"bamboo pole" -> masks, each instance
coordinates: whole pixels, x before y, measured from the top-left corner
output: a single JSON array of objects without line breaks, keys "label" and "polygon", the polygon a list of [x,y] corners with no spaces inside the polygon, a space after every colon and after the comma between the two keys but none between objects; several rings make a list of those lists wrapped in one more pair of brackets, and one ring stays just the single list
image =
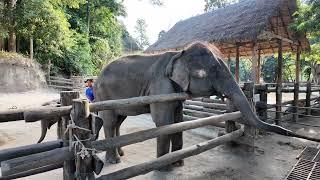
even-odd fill
[{"label": "bamboo pole", "polygon": [[230,133],[202,143],[177,151],[164,155],[156,159],[137,165],[126,168],[97,178],[99,180],[114,180],[127,179],[133,177],[150,172],[150,171],[155,170],[177,161],[181,159],[187,158],[201,153],[209,150],[213,148],[231,141],[236,139],[243,135],[243,128],[238,130]]}]

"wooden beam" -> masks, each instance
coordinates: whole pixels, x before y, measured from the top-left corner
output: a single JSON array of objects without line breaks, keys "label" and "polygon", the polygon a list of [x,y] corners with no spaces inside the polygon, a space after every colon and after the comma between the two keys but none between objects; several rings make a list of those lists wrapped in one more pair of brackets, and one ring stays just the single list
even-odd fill
[{"label": "wooden beam", "polygon": [[64,160],[67,160],[73,158],[73,152],[70,152],[68,147],[62,147],[64,148],[59,148],[52,150],[27,156],[17,158],[1,162],[1,171],[2,176],[6,176],[13,175],[18,173],[25,172],[30,170],[35,169],[54,164],[62,164]]},{"label": "wooden beam", "polygon": [[276,111],[279,111],[277,112],[276,113],[276,118],[275,123],[278,125],[280,125],[281,120],[281,116],[282,106],[281,108],[282,100],[282,81],[283,63],[282,45],[282,40],[280,39],[278,39],[278,61],[277,74],[277,78],[276,95],[276,105],[277,103]]},{"label": "wooden beam", "polygon": [[251,76],[254,83],[259,84],[258,73],[259,75],[258,62],[258,52],[257,54],[258,48],[256,44],[254,44],[252,50],[252,67]]},{"label": "wooden beam", "polygon": [[150,172],[150,171],[155,170],[182,159],[196,155],[206,151],[230,141],[235,140],[241,136],[242,136],[244,131],[243,129],[239,129],[239,130],[232,132],[214,139],[201,143],[195,145],[181,150],[172,152],[168,154],[162,156],[156,159],[140,164],[129,167],[97,178],[99,180],[126,179]]},{"label": "wooden beam", "polygon": [[[299,109],[297,108],[299,105],[299,91],[300,75],[300,68],[301,70],[300,66],[301,62],[300,61],[300,46],[297,46],[296,57],[295,65],[296,67],[295,77],[294,94],[294,106],[297,106],[293,109],[295,110],[293,111],[297,113]],[[299,116],[298,114],[294,114],[293,117],[293,121],[296,122],[298,120]]]},{"label": "wooden beam", "polygon": [[237,43],[236,50],[236,60],[235,75],[235,79],[238,84],[239,82],[239,60],[240,56],[239,51],[239,46]]},{"label": "wooden beam", "polygon": [[189,100],[185,101],[186,106],[187,105],[191,105],[202,106],[208,108],[223,110],[226,110],[227,108],[226,104],[212,103],[201,102],[197,101],[192,101]]},{"label": "wooden beam", "polygon": [[197,120],[173,124],[159,127],[141,131],[119,136],[114,137],[114,138],[96,141],[92,142],[92,148],[93,148],[99,151],[103,151],[108,149],[109,148],[117,147],[121,147],[140,142],[154,138],[155,138],[161,135],[171,134],[191,129],[202,127],[213,124],[219,122],[221,122],[229,120],[239,121],[241,117],[242,117],[241,112],[237,111],[238,112],[234,112],[226,114],[197,119]]},{"label": "wooden beam", "polygon": [[63,143],[62,142],[61,140],[56,140],[58,141],[52,141],[36,144],[29,145],[12,148],[0,150],[0,162],[16,158],[29,155],[47,151],[52,150],[57,148],[61,148]]},{"label": "wooden beam", "polygon": [[297,43],[292,40],[281,36],[273,33],[274,32],[267,31],[263,31],[258,37],[258,39],[263,40],[263,39],[266,40],[275,39],[279,39],[285,42],[287,42],[291,44],[295,44]]}]

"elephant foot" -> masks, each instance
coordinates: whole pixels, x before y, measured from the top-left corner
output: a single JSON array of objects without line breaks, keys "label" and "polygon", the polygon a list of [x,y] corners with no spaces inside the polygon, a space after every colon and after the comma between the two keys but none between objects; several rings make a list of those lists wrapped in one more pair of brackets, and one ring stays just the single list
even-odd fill
[{"label": "elephant foot", "polygon": [[121,162],[120,157],[112,156],[106,154],[105,158],[106,162],[112,164],[116,164]]},{"label": "elephant foot", "polygon": [[120,156],[124,156],[124,152],[121,147],[120,149],[119,147],[118,152],[118,153]]},{"label": "elephant foot", "polygon": [[182,167],[184,164],[184,160],[181,160],[177,161],[171,164],[175,167]]}]

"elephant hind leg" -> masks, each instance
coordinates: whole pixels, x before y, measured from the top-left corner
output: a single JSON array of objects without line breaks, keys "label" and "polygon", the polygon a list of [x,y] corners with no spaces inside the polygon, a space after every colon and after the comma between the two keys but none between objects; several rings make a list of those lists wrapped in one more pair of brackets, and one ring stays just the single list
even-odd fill
[{"label": "elephant hind leg", "polygon": [[[122,123],[126,118],[128,116],[119,116],[118,119],[118,123],[117,121],[115,132],[116,132],[116,136],[120,136],[120,127]],[[124,152],[120,146],[118,149],[118,153],[120,156],[124,156]]]}]

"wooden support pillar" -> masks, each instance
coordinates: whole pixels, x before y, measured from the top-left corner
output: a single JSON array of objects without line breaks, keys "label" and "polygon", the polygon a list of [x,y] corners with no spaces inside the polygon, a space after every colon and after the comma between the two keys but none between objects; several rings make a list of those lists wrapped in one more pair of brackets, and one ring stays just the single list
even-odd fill
[{"label": "wooden support pillar", "polygon": [[229,53],[228,58],[227,64],[230,71],[231,68],[231,58]]},{"label": "wooden support pillar", "polygon": [[258,53],[258,65],[257,69],[258,67],[257,72],[257,79],[259,84],[260,84],[261,74],[261,51],[259,48]]},{"label": "wooden support pillar", "polygon": [[[57,130],[58,139],[63,139],[64,143],[64,146],[69,146],[69,138],[68,133],[66,134],[63,133],[65,132],[70,119],[70,116],[64,116],[61,121],[58,121]],[[60,94],[60,96],[61,106],[65,106],[72,105],[72,101],[73,99],[77,99],[80,97],[80,93],[76,91],[62,91]],[[68,160],[64,162],[63,169],[63,179],[66,180],[74,180],[75,178],[74,173],[75,175],[75,161],[73,160]]]},{"label": "wooden support pillar", "polygon": [[[306,107],[310,108],[311,104],[311,93],[312,95],[311,87],[311,83],[309,80],[307,84],[307,87],[306,91],[307,89],[306,94],[306,103],[305,107]],[[311,109],[306,109],[306,114],[309,115],[311,114]]]},{"label": "wooden support pillar", "polygon": [[[268,93],[267,84],[263,84],[262,86],[261,84],[260,93],[260,101],[265,104],[267,104]],[[262,112],[260,112],[259,116],[261,120],[266,121],[268,117],[267,116],[267,109],[263,110]]]},{"label": "wooden support pillar", "polygon": [[94,180],[95,178],[93,172],[93,158],[91,148],[91,143],[90,141],[92,136],[91,135],[92,131],[91,126],[92,128],[91,123],[89,119],[90,112],[89,107],[89,103],[87,100],[75,99],[77,100],[73,100],[72,106],[72,110],[71,115],[75,125],[84,129],[73,129],[72,133],[74,137],[77,137],[73,140],[79,141],[79,140],[83,143],[78,143],[75,148],[76,166],[76,179],[79,180]]},{"label": "wooden support pillar", "polygon": [[254,43],[252,50],[252,70],[251,74],[252,80],[254,83],[259,84],[259,80],[258,75],[259,77],[258,73],[259,75],[258,62],[258,46],[255,44]]},{"label": "wooden support pillar", "polygon": [[[295,113],[299,113],[298,112],[299,109],[297,108],[299,105],[299,91],[300,75],[300,48],[301,48],[298,44],[297,48],[296,57],[295,67],[296,66],[295,79],[294,90],[294,106],[295,106],[294,111]],[[293,116],[293,120],[295,123],[298,119],[300,117],[296,114],[294,114]]]},{"label": "wooden support pillar", "polygon": [[239,51],[239,44],[237,44],[236,47],[236,60],[235,75],[235,79],[238,84],[239,82],[239,60],[240,56]]},{"label": "wooden support pillar", "polygon": [[276,94],[276,113],[276,117],[275,123],[280,126],[281,118],[282,113],[281,115],[282,107],[281,109],[282,99],[282,81],[283,63],[282,45],[282,40],[280,39],[278,39],[278,60],[277,73],[277,77]]}]

